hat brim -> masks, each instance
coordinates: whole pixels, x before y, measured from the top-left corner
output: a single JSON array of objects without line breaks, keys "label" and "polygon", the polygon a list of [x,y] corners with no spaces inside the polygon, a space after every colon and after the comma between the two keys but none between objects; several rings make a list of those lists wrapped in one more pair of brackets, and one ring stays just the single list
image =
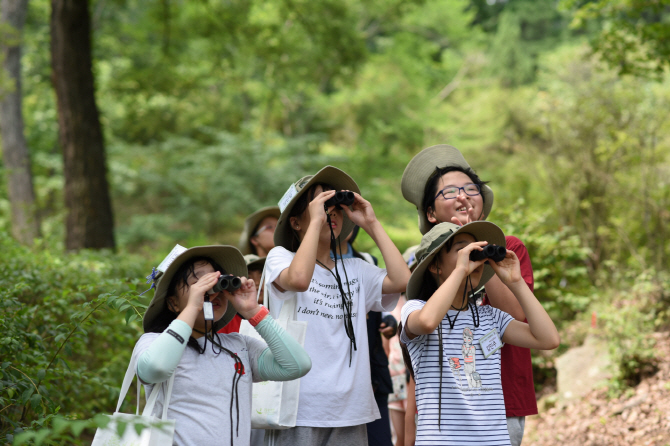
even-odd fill
[{"label": "hat brim", "polygon": [[[360,189],[354,180],[347,174],[343,171],[333,166],[326,166],[320,170],[306,182],[285,207],[280,216],[277,225],[274,235],[275,246],[282,246],[290,251],[294,251],[294,244],[295,236],[290,225],[290,214],[298,199],[305,193],[315,184],[323,183],[331,186],[336,190],[348,190],[360,194]],[[353,229],[355,225],[343,211],[343,220],[342,229],[338,238],[338,242],[343,243],[346,237]],[[291,187],[295,187],[294,183]]]},{"label": "hat brim", "polygon": [[[236,247],[220,245],[212,245],[208,246],[195,247],[188,249],[175,258],[165,271],[160,277],[158,281],[154,296],[145,313],[143,319],[143,327],[146,333],[148,328],[163,309],[169,285],[174,275],[183,263],[197,257],[208,257],[217,263],[224,269],[226,274],[230,274],[240,277],[247,277],[248,273],[244,258],[241,253]],[[227,309],[222,318],[214,322],[214,331],[217,331],[226,325],[232,320],[236,313],[235,309],[229,302]]]},{"label": "hat brim", "polygon": [[251,243],[252,232],[262,220],[268,217],[274,217],[278,219],[280,217],[281,213],[278,206],[270,206],[262,208],[251,214],[245,219],[244,227],[239,239],[238,246],[243,255],[253,254]]},{"label": "hat brim", "polygon": [[413,271],[417,264],[418,263],[415,255],[419,245],[415,245],[410,247],[405,250],[402,255],[410,270],[410,272]]},{"label": "hat brim", "polygon": [[247,269],[251,271],[252,268],[256,270],[263,269],[267,257],[262,257],[257,260],[248,263],[247,265]]},{"label": "hat brim", "polygon": [[[453,232],[416,264],[408,282],[406,294],[408,300],[417,298],[423,283],[425,273],[435,257],[449,240],[461,233],[468,233],[473,235],[477,241],[486,241],[490,244],[506,247],[506,241],[503,231],[495,224],[485,221],[475,221],[462,226]],[[490,265],[484,263],[484,269],[480,281],[475,287],[476,292],[480,291],[495,273]]]},{"label": "hat brim", "polygon": [[[436,167],[441,168],[449,166],[457,166],[467,170],[471,168],[459,150],[449,145],[436,145],[424,149],[413,158],[405,168],[401,182],[401,190],[404,198],[416,206],[419,220],[419,228],[422,234],[426,233],[434,226],[428,220],[422,202],[426,184],[435,171]],[[485,184],[482,188],[483,202],[483,219],[487,218],[491,211],[494,199],[493,191]]]}]

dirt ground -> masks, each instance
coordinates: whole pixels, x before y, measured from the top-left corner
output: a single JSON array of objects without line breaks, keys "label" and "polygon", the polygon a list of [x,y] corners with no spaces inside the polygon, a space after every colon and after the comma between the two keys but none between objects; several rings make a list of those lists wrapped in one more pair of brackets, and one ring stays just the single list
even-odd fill
[{"label": "dirt ground", "polygon": [[656,348],[659,360],[657,373],[650,377],[642,380],[639,385],[619,398],[610,400],[604,390],[593,391],[584,398],[564,406],[559,405],[546,409],[541,408],[539,415],[527,418],[523,446],[670,446],[670,333],[659,333],[655,335],[657,341]]}]

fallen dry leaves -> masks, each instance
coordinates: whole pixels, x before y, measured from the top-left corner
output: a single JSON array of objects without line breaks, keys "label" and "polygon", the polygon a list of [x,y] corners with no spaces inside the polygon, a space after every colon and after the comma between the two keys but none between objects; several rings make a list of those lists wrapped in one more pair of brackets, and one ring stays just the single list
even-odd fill
[{"label": "fallen dry leaves", "polygon": [[634,390],[617,399],[608,399],[606,392],[602,390],[594,391],[578,401],[544,410],[537,416],[527,417],[523,446],[670,446],[670,335],[666,333],[655,333],[657,351],[659,360],[657,373],[649,378],[645,378]]}]

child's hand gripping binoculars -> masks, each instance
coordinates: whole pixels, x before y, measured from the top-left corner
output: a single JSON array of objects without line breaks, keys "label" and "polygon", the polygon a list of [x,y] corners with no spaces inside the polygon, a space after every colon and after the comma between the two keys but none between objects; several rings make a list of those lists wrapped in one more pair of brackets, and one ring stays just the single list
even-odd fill
[{"label": "child's hand gripping binoculars", "polygon": [[234,276],[229,274],[227,275],[221,275],[218,280],[218,282],[214,285],[212,289],[208,291],[208,294],[214,294],[226,290],[232,292],[240,288],[241,284],[241,280],[240,277]]},{"label": "child's hand gripping binoculars", "polygon": [[482,251],[476,250],[471,251],[470,256],[470,261],[477,261],[485,259],[490,259],[495,262],[499,262],[503,260],[506,256],[506,250],[504,247],[493,244],[488,245],[484,246]]},{"label": "child's hand gripping binoculars", "polygon": [[355,199],[354,193],[350,191],[337,191],[334,196],[327,200],[324,205],[326,209],[329,207],[334,206],[340,210],[342,205],[349,206],[353,204]]}]

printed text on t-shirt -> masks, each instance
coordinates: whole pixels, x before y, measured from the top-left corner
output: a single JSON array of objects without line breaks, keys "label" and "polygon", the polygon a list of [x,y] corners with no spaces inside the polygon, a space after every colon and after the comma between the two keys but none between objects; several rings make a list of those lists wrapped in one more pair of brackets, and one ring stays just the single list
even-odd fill
[{"label": "printed text on t-shirt", "polygon": [[[341,320],[343,317],[343,308],[342,297],[337,284],[323,284],[312,278],[310,287],[308,292],[315,296],[312,301],[298,308],[297,313],[307,315],[319,316],[326,319]],[[352,298],[359,295],[360,291],[360,283],[358,278],[353,278],[347,282],[343,283],[344,294],[348,304],[352,305]],[[355,312],[350,316],[357,317],[357,313]],[[351,308],[355,308],[354,304]]]}]

